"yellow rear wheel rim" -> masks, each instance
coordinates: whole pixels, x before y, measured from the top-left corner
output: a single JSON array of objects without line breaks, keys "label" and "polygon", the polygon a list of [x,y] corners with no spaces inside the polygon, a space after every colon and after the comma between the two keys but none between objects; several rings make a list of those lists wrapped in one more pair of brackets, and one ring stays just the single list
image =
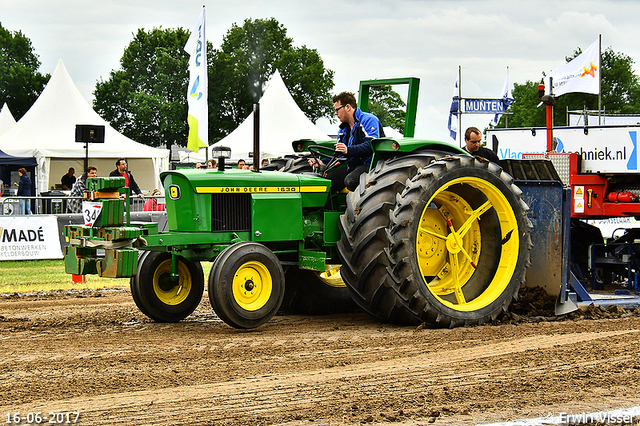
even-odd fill
[{"label": "yellow rear wheel rim", "polygon": [[[465,312],[476,311],[491,304],[504,292],[510,282],[518,261],[519,239],[517,219],[511,206],[505,195],[492,184],[483,179],[472,177],[463,177],[451,181],[440,188],[431,198],[421,215],[416,237],[416,252],[419,270],[424,278],[428,290],[444,305],[452,309]],[[465,286],[476,271],[482,250],[482,236],[480,224],[483,215],[492,210],[497,213],[500,236],[503,241],[497,269],[494,275],[481,293],[470,297],[465,292]],[[486,201],[474,210],[463,197],[449,190],[455,185],[467,185],[486,196]]]},{"label": "yellow rear wheel rim", "polygon": [[273,281],[270,273],[267,267],[260,262],[255,261],[251,261],[243,264],[236,272],[233,279],[233,295],[236,302],[241,308],[250,311],[257,311],[266,305],[270,298],[273,290]]},{"label": "yellow rear wheel rim", "polygon": [[328,286],[337,288],[346,287],[346,285],[341,277],[340,273],[340,269],[341,265],[326,265],[326,270],[323,272],[316,272],[318,279]]}]

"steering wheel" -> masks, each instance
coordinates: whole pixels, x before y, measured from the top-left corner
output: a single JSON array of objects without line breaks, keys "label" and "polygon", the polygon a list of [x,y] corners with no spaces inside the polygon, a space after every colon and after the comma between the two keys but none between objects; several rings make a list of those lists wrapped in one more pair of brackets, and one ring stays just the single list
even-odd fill
[{"label": "steering wheel", "polygon": [[336,151],[332,148],[321,145],[311,145],[307,147],[307,148],[315,161],[319,164],[321,164],[320,157],[330,157],[329,162],[325,165],[324,174],[328,173],[332,169],[338,166],[341,161],[346,161],[346,157],[343,157],[341,152]]}]

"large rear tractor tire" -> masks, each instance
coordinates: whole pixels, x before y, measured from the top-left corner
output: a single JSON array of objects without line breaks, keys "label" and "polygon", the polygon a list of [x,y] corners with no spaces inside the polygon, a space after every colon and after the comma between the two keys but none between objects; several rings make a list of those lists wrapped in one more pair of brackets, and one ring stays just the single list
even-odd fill
[{"label": "large rear tractor tire", "polygon": [[300,269],[291,266],[285,273],[286,282],[284,299],[281,309],[294,314],[311,315],[322,315],[355,312],[357,308],[351,299],[349,291],[341,277],[339,265],[328,265],[327,271],[322,272]]},{"label": "large rear tractor tire", "polygon": [[262,244],[247,241],[234,244],[228,247],[216,257],[209,276],[208,285],[208,292],[211,305],[216,313],[226,324],[239,329],[250,329],[255,328],[267,322],[276,314],[282,303],[285,283],[284,273],[278,257]]},{"label": "large rear tractor tire", "polygon": [[397,195],[404,190],[408,179],[415,175],[421,167],[430,163],[444,153],[431,151],[426,151],[378,162],[373,170],[360,176],[359,187],[354,191],[346,195],[347,208],[345,214],[340,217],[339,225],[341,238],[337,245],[339,256],[342,262],[341,275],[351,293],[352,298],[359,307],[378,320],[397,323],[416,323],[417,319],[397,295],[395,289],[387,284],[387,269],[390,265],[387,254],[389,246],[388,233],[390,222],[390,212],[395,207]]},{"label": "large rear tractor tire", "polygon": [[525,271],[530,262],[531,241],[530,236],[531,224],[527,217],[528,208],[522,199],[522,193],[513,183],[513,179],[496,164],[471,156],[452,156],[441,159],[420,170],[397,200],[398,204],[392,214],[392,223],[389,233],[389,254],[388,283],[393,289],[396,303],[409,308],[415,317],[431,326],[446,327],[480,324],[494,320],[509,307],[512,300],[517,299],[519,290],[525,279]]},{"label": "large rear tractor tire", "polygon": [[171,272],[171,254],[164,252],[145,252],[140,256],[137,274],[129,280],[133,299],[140,311],[153,320],[160,322],[176,322],[185,318],[195,310],[200,302],[204,291],[204,277],[202,268],[199,262],[193,262],[180,257],[178,269],[179,277],[178,281],[172,281],[170,276]]}]

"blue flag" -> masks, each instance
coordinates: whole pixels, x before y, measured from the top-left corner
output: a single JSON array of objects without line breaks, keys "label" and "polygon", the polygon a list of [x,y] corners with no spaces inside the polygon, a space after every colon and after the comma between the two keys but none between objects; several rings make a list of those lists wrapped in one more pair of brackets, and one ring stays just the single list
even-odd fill
[{"label": "blue flag", "polygon": [[[509,70],[507,66],[507,73],[505,82],[502,93],[502,97],[503,111],[507,112],[507,109],[511,104],[514,100],[509,86]],[[494,118],[492,122],[493,126],[495,126],[498,124],[501,114],[495,114]]]},{"label": "blue flag", "polygon": [[460,100],[459,93],[459,81],[457,80],[454,88],[453,97],[450,109],[450,113],[448,123],[448,128],[450,132],[450,136],[456,141],[459,124],[459,104]]}]

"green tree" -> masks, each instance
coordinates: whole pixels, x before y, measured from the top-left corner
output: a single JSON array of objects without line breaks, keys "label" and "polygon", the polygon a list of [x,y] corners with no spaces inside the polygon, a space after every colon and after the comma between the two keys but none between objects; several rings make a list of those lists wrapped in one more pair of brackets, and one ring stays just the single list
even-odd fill
[{"label": "green tree", "polygon": [[117,130],[136,141],[152,146],[170,145],[174,143],[186,144],[188,127],[186,123],[187,113],[186,95],[188,82],[188,54],[183,48],[189,36],[189,32],[181,28],[175,29],[155,29],[148,31],[139,29],[133,40],[125,50],[120,62],[121,69],[111,72],[108,80],[98,82],[94,94],[94,109]]},{"label": "green tree", "polygon": [[333,71],[325,69],[323,62],[317,51],[306,47],[295,47],[285,28],[273,18],[267,19],[245,20],[242,26],[234,24],[225,36],[220,48],[212,51],[212,65],[209,70],[209,97],[210,133],[213,140],[220,139],[238,126],[251,112],[253,103],[257,102],[262,95],[265,82],[278,70],[297,104],[310,120],[315,123],[320,117],[333,117],[333,112],[330,91],[333,87]]},{"label": "green tree", "polygon": [[[317,51],[306,47],[295,47],[286,35],[286,29],[274,19],[264,20],[246,20],[241,28],[234,24],[223,40],[221,48],[215,50],[207,43],[209,126],[210,144],[232,132],[250,113],[253,103],[262,96],[264,85],[277,68],[298,105],[313,122],[323,116],[332,117],[333,107],[329,93],[333,86],[333,71],[326,70]],[[95,92],[94,109],[116,129],[134,140],[153,146],[177,143],[184,146],[187,140],[187,116],[188,54],[183,49],[190,32],[178,27],[178,29],[154,29],[148,32],[140,29],[123,53],[120,70],[112,71],[108,80],[98,82]]]},{"label": "green tree", "polygon": [[[512,93],[514,101],[508,110],[511,114],[508,117],[508,123],[509,127],[528,127],[545,126],[545,116],[546,112],[543,106],[538,107],[540,101],[538,98],[538,87],[539,83],[527,80],[524,84],[514,83]],[[505,127],[506,116],[502,115],[498,124],[496,127]]]},{"label": "green tree", "polygon": [[[601,53],[601,86],[602,108],[609,114],[640,114],[640,83],[638,77],[633,70],[634,62],[632,58],[622,53],[616,53],[609,47]],[[541,127],[546,125],[545,106],[539,106],[538,91],[538,84],[543,82],[541,78],[540,82],[527,81],[524,85],[514,84],[513,94],[514,102],[508,110],[514,114],[509,116],[508,121],[509,127]],[[593,94],[575,93],[568,93],[557,98],[554,107],[554,126],[561,126],[567,125],[566,110],[598,110],[598,96]],[[566,58],[567,63],[582,53],[581,49],[577,49],[572,56]],[[497,127],[505,127],[505,116],[503,115]]]},{"label": "green tree", "polygon": [[13,116],[18,120],[26,113],[41,93],[50,78],[50,74],[43,75],[37,71],[41,63],[33,50],[31,41],[20,31],[10,31],[4,28],[0,22],[0,108],[6,102]]},{"label": "green tree", "polygon": [[389,84],[384,86],[374,86],[370,87],[369,96],[369,112],[373,113],[381,122],[384,127],[390,127],[404,134],[404,129],[406,113],[406,104],[398,93],[394,91]]}]

